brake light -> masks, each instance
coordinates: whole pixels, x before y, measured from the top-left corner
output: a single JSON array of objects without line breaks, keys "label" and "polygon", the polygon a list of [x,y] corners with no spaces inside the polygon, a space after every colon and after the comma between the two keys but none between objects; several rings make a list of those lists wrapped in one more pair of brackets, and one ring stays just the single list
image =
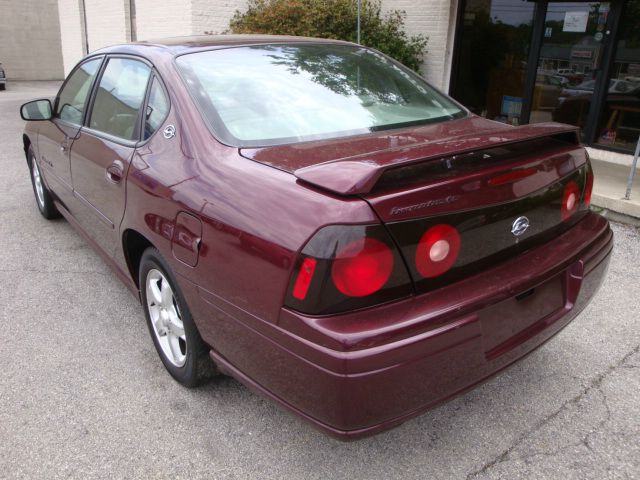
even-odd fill
[{"label": "brake light", "polygon": [[594,180],[594,176],[592,168],[591,169],[590,165],[587,171],[585,188],[584,195],[584,203],[587,208],[590,206],[593,188]]},{"label": "brake light", "polygon": [[569,181],[565,186],[562,200],[561,213],[561,217],[563,221],[569,218],[577,211],[579,198],[579,187],[575,181]]},{"label": "brake light", "polygon": [[298,272],[298,275],[295,282],[292,295],[299,300],[304,300],[308,292],[317,263],[315,259],[307,257],[303,261]]},{"label": "brake light", "polygon": [[345,295],[351,297],[362,297],[370,295],[379,290],[388,280],[393,269],[393,255],[390,248],[384,243],[372,238],[363,238],[351,242],[337,254],[333,262],[331,275],[336,288]]},{"label": "brake light", "polygon": [[374,225],[330,225],[319,230],[305,245],[293,269],[284,303],[288,307],[307,314],[316,315],[325,315],[363,308],[389,301],[400,299],[413,293],[413,285],[404,261],[385,227],[379,223]]},{"label": "brake light", "polygon": [[521,169],[499,175],[488,180],[488,185],[493,187],[516,182],[523,179],[536,174],[538,170],[534,168],[527,168],[525,169]]},{"label": "brake light", "polygon": [[453,227],[446,224],[439,224],[430,228],[424,233],[419,242],[416,251],[415,261],[418,272],[425,278],[433,278],[441,275],[450,269],[454,264],[458,257],[461,242],[459,232]]}]

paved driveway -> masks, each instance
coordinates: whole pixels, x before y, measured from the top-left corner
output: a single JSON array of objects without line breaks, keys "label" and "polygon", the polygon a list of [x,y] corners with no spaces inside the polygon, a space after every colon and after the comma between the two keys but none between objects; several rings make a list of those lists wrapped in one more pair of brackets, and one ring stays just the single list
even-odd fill
[{"label": "paved driveway", "polygon": [[640,477],[640,234],[635,229],[615,224],[616,244],[609,277],[593,304],[555,339],[517,365],[477,389],[394,430],[354,443],[342,443],[327,437],[227,377],[195,390],[183,389],[165,373],[150,340],[139,305],[79,235],[64,221],[46,222],[37,212],[21,147],[22,123],[17,114],[19,104],[27,99],[54,94],[55,84],[13,84],[0,95],[0,353],[0,478],[290,478],[295,479],[364,478],[514,478],[592,479]]}]

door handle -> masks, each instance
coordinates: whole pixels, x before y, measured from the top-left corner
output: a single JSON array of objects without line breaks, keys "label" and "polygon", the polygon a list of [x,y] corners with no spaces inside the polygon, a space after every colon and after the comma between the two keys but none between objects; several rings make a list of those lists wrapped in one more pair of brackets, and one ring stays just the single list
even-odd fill
[{"label": "door handle", "polygon": [[118,183],[122,180],[124,169],[124,164],[119,160],[115,160],[110,166],[106,168],[106,175],[108,180],[114,183]]},{"label": "door handle", "polygon": [[60,149],[61,153],[65,153],[68,149],[69,147],[68,140],[66,137],[60,144]]}]

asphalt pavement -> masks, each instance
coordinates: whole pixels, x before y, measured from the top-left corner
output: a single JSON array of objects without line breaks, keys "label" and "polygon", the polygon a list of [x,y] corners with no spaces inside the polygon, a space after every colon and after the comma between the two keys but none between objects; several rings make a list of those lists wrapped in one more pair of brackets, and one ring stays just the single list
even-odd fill
[{"label": "asphalt pavement", "polygon": [[226,376],[198,389],[183,389],[165,372],[149,337],[140,305],[82,238],[63,220],[48,222],[37,211],[22,150],[19,104],[30,99],[55,95],[57,83],[10,83],[0,94],[0,357],[4,363],[0,369],[0,478],[75,479],[111,478],[330,479],[533,479],[640,479],[640,232],[634,228],[614,223],[616,242],[608,277],[594,301],[573,323],[542,348],[482,386],[391,431],[349,444],[333,440]]}]

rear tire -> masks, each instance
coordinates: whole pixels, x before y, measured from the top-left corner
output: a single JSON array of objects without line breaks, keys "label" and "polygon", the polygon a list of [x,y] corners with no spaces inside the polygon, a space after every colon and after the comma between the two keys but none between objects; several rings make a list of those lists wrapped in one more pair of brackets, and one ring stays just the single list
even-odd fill
[{"label": "rear tire", "polygon": [[49,220],[58,218],[61,216],[54,203],[53,198],[45,184],[34,154],[33,149],[30,145],[27,152],[28,158],[28,165],[30,169],[30,173],[31,181],[37,205],[39,210],[43,217]]},{"label": "rear tire", "polygon": [[181,291],[169,266],[157,249],[150,247],[142,255],[139,272],[139,282],[143,306],[149,330],[155,347],[165,367],[175,380],[187,387],[195,387],[216,374],[216,369],[208,354],[209,349],[200,336]]}]

